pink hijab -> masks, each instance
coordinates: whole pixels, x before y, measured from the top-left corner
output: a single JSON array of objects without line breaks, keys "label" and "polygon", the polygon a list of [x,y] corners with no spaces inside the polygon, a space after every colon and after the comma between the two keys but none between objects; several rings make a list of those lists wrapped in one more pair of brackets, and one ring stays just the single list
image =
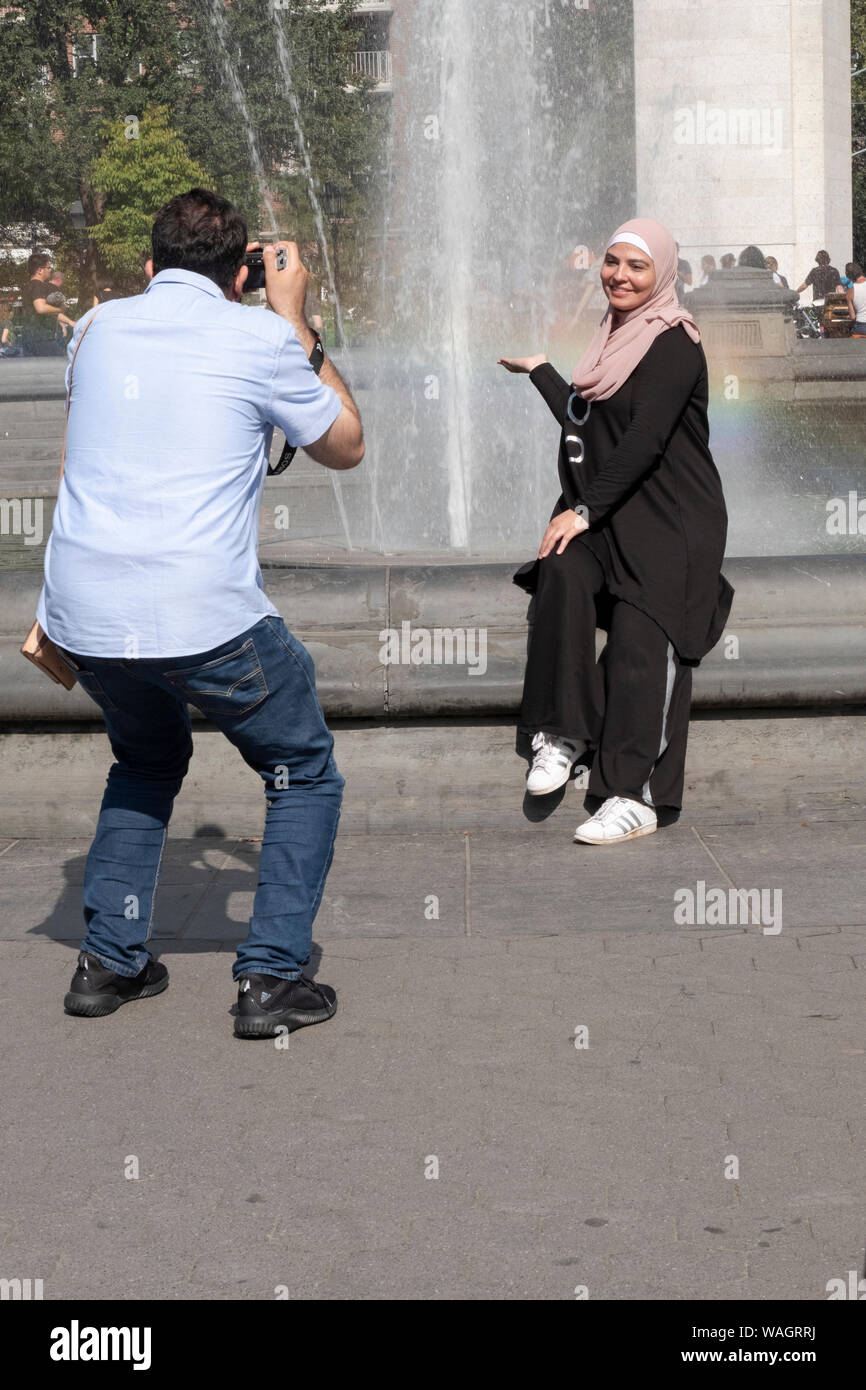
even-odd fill
[{"label": "pink hijab", "polygon": [[613,309],[610,304],[590,343],[572,373],[573,384],[583,398],[590,401],[606,399],[617,391],[638,364],[657,336],[680,322],[695,342],[700,342],[700,332],[692,315],[677,301],[676,282],[678,257],[675,240],[668,230],[654,219],[636,218],[623,223],[612,236],[605,250],[619,241],[639,245],[642,241],[655,266],[656,282],[652,296],[636,309],[621,315],[619,326],[613,331],[611,325]]}]

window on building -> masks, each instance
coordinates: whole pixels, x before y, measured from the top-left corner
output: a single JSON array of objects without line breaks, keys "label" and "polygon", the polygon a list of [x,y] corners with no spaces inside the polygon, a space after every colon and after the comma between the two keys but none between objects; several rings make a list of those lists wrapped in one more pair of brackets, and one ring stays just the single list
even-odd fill
[{"label": "window on building", "polygon": [[358,16],[361,28],[361,34],[358,51],[353,55],[352,66],[353,71],[374,79],[378,85],[387,86],[391,85],[392,75],[390,44],[390,10],[379,13],[363,13]]},{"label": "window on building", "polygon": [[78,76],[89,67],[94,67],[98,65],[100,37],[97,33],[76,36],[73,43],[71,55],[73,76]]}]

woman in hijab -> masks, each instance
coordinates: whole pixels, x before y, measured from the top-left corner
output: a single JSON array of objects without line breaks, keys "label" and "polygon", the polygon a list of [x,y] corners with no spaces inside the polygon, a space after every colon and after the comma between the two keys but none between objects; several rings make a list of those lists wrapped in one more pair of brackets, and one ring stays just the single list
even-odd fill
[{"label": "woman in hijab", "polygon": [[[594,750],[587,792],[603,804],[575,833],[576,841],[607,845],[655,832],[658,809],[681,809],[693,668],[718,642],[729,613],[734,590],[721,573],[728,519],[720,480],[709,447],[707,366],[696,322],[676,298],[677,250],[672,234],[655,220],[639,218],[623,223],[609,240],[600,270],[608,309],[568,383],[543,356],[499,360],[510,372],[527,373],[561,425],[559,475],[562,491],[535,560],[517,572],[515,582],[536,596],[519,727],[531,736],[535,756],[526,783],[530,794],[546,794],[565,784],[584,749]],[[605,650],[596,663],[595,627],[608,632]]]}]

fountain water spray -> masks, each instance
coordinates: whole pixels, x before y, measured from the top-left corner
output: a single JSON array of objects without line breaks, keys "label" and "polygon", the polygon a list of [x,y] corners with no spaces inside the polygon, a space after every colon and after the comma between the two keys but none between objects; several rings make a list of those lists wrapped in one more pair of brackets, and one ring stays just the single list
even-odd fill
[{"label": "fountain water spray", "polygon": [[[344,352],[348,349],[340,302],[327,244],[323,215],[316,189],[310,158],[301,120],[300,108],[292,76],[291,61],[278,9],[272,0],[271,9],[278,59],[292,113],[298,148],[304,170],[308,193],[313,211],[335,313],[335,319],[339,346]],[[339,480],[334,472],[330,472],[335,499],[348,549],[353,550],[346,509]]]},{"label": "fountain water spray", "polygon": [[575,245],[598,246],[606,230],[632,211],[631,169],[620,151],[634,120],[631,93],[614,87],[614,59],[631,45],[625,5],[616,0],[594,9],[554,0],[414,0],[394,6],[389,42],[399,59],[393,95],[381,302],[376,308],[377,344],[369,359],[368,439],[373,460],[370,480],[384,527],[384,550],[518,557],[539,543],[557,496],[556,443],[534,389],[497,366],[497,358],[547,351],[565,372],[576,358],[569,325],[586,282],[570,265]]},{"label": "fountain water spray", "polygon": [[308,193],[316,224],[319,242],[323,255],[329,288],[335,307],[335,314],[339,345],[344,351],[347,346],[341,306],[329,254],[323,214],[318,196],[301,118],[300,107],[293,81],[291,61],[279,12],[281,8],[271,0],[271,12],[274,23],[277,56],[293,117],[293,123],[306,181]]},{"label": "fountain water spray", "polygon": [[[268,188],[262,159],[252,125],[244,89],[230,55],[228,30],[222,0],[210,0],[209,13],[213,30],[220,48],[223,66],[233,102],[240,113],[261,198],[273,236],[279,236],[279,229]],[[275,24],[278,56],[292,110],[296,133],[323,252],[330,286],[334,301],[340,347],[346,346],[341,310],[328,254],[321,208],[316,194],[310,161],[300,121],[299,105],[291,78],[291,65],[281,25],[277,17],[276,8],[272,2],[271,11]],[[348,551],[353,550],[346,509],[339,482],[333,470],[328,470]]]},{"label": "fountain water spray", "polygon": [[263,163],[250,119],[245,93],[230,55],[228,34],[224,10],[221,0],[210,0],[209,12],[212,26],[220,49],[220,54],[231,97],[240,115],[248,145],[261,200],[267,214],[272,234],[278,236],[278,225],[268,190]]}]

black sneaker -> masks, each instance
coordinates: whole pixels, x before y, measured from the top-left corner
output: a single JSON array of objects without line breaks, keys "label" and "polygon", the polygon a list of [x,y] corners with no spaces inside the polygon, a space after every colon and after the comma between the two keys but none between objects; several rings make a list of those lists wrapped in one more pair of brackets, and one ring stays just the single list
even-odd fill
[{"label": "black sneaker", "polygon": [[240,977],[237,1012],[234,1028],[235,1036],[249,1038],[276,1037],[278,1029],[285,1028],[290,1032],[302,1027],[328,1020],[335,1014],[337,1006],[335,990],[329,986],[319,984],[305,977],[290,981],[269,974],[255,973]]},{"label": "black sneaker", "polygon": [[166,967],[149,956],[147,964],[135,977],[128,977],[113,971],[82,951],[78,958],[78,967],[72,980],[70,990],[65,996],[64,1005],[66,1012],[78,1016],[94,1017],[108,1015],[128,1001],[157,995],[167,988],[169,981]]}]

